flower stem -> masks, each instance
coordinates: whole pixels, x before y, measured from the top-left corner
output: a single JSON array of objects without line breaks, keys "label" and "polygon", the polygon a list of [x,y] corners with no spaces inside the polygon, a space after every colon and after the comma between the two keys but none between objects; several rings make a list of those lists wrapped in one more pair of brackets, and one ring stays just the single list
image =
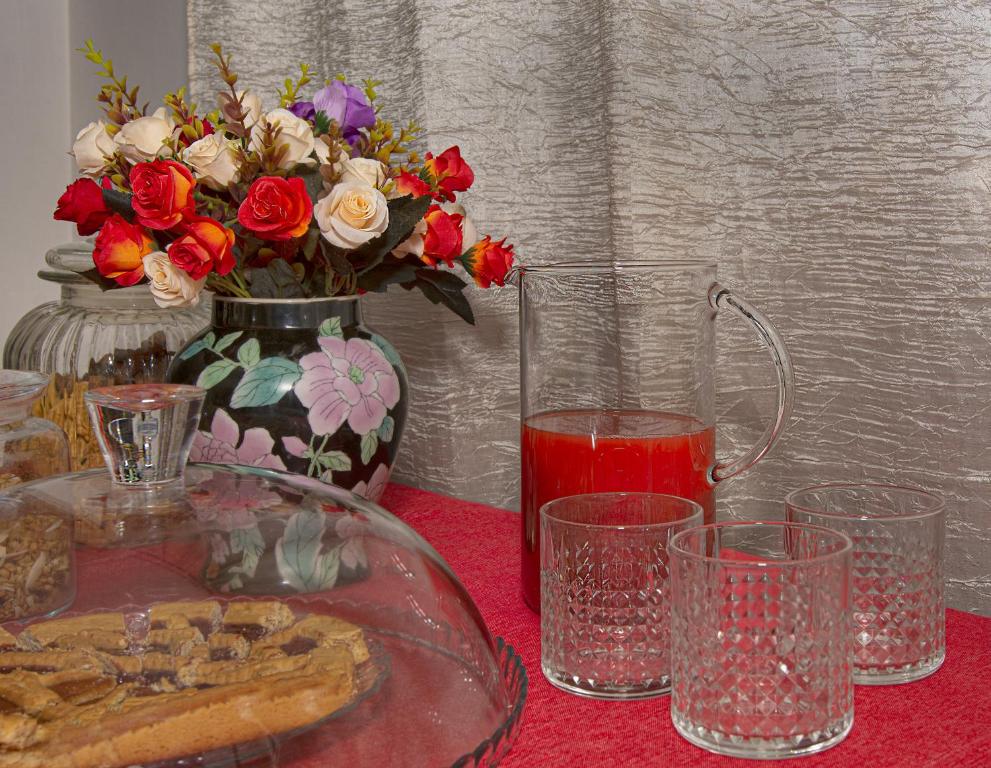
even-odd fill
[{"label": "flower stem", "polygon": [[318,461],[319,457],[323,452],[330,435],[325,435],[320,446],[316,451],[312,451],[312,443],[313,437],[311,437],[311,444],[310,446],[312,454],[309,467],[308,466],[307,476],[315,476],[315,470],[319,468],[319,463]]},{"label": "flower stem", "polygon": [[238,268],[234,268],[230,273],[236,283],[244,290],[246,294],[250,297],[250,292],[246,283],[243,276]]},{"label": "flower stem", "polygon": [[251,295],[246,286],[242,287],[233,281],[215,274],[211,274],[208,279],[208,285],[213,290],[220,288],[229,295],[242,298],[251,298]]}]

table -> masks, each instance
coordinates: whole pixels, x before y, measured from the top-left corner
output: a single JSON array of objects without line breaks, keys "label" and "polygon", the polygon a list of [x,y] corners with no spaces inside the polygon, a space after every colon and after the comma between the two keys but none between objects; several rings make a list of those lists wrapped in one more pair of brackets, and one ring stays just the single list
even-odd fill
[{"label": "table", "polygon": [[[730,768],[759,762],[715,756],[680,739],[670,722],[668,697],[638,702],[602,702],[569,695],[550,686],[540,673],[539,618],[523,605],[519,585],[519,514],[392,484],[381,503],[426,538],[450,564],[476,602],[492,633],[503,637],[520,652],[529,674],[529,693],[519,739],[502,765],[506,768],[578,768],[660,766],[703,768]],[[947,611],[947,659],[942,669],[926,680],[900,686],[856,687],[854,729],[843,743],[819,755],[777,762],[781,766],[875,768],[991,768],[991,619],[952,610]]]}]

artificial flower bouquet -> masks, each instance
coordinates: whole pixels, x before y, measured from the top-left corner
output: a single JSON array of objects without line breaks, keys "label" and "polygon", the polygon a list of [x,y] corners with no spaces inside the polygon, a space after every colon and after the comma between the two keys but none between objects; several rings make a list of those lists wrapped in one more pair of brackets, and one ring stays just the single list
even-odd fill
[{"label": "artificial flower bouquet", "polygon": [[391,284],[420,289],[432,302],[443,304],[471,323],[472,311],[462,292],[467,283],[452,270],[458,263],[479,286],[502,285],[513,260],[513,246],[478,234],[455,198],[473,184],[474,174],[457,147],[421,157],[409,146],[419,130],[413,122],[398,130],[379,115],[375,80],[357,87],[340,78],[327,82],[306,101],[301,92],[312,80],[308,67],[301,64],[299,78],[285,80],[279,107],[266,112],[258,95],[237,88],[238,77],[222,47],[213,45],[214,60],[227,89],[218,96],[218,108],[204,115],[186,100],[184,88],[165,96],[164,106],[151,113],[138,103],[138,90],[116,75],[112,64],[89,40],[82,51],[106,81],[97,97],[107,117],[80,130],[71,150],[83,177],[71,183],[59,200],[54,218],[74,222],[80,235],[95,234],[94,269],[84,274],[107,288],[147,283],[159,306],[195,305],[204,287],[219,295],[249,298],[301,298],[337,296],[384,290]]}]

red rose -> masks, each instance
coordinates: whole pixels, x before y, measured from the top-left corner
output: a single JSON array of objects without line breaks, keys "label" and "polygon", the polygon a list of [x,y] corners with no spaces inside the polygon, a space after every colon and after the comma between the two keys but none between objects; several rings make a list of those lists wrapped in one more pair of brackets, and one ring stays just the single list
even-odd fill
[{"label": "red rose", "polygon": [[423,236],[424,244],[423,253],[420,259],[432,266],[436,266],[438,261],[444,261],[448,267],[453,266],[453,261],[462,255],[462,216],[446,212],[437,205],[431,205],[423,219],[426,224],[426,231]]},{"label": "red rose", "polygon": [[191,172],[182,164],[169,160],[156,160],[135,164],[130,173],[130,182],[133,194],[131,202],[138,222],[152,229],[162,230],[174,227],[185,217],[194,214],[193,190],[196,183]]},{"label": "red rose", "polygon": [[[193,125],[196,119],[200,119],[203,129],[202,136],[197,138],[202,138],[215,133],[215,129],[209,120],[190,116],[185,123],[188,125]],[[198,139],[192,139],[181,130],[178,133],[178,141],[182,147],[187,147]]]},{"label": "red rose", "polygon": [[69,185],[57,203],[57,208],[54,214],[55,220],[75,222],[79,235],[88,235],[97,231],[112,214],[105,204],[101,188],[92,180],[87,178],[81,178]]},{"label": "red rose", "polygon": [[419,177],[407,172],[403,172],[395,179],[395,187],[400,196],[411,195],[416,198],[428,195],[432,192],[430,185]]},{"label": "red rose", "polygon": [[195,280],[200,280],[214,270],[219,276],[229,273],[235,265],[233,246],[235,239],[235,233],[210,217],[193,216],[184,220],[181,226],[181,235],[171,243],[168,249],[168,255],[171,262],[186,272]]},{"label": "red rose", "polygon": [[155,250],[155,243],[146,229],[139,225],[128,223],[120,214],[113,214],[104,224],[95,241],[93,259],[99,273],[103,276],[114,280],[122,286],[134,285],[142,279],[144,275],[142,260],[145,255]]},{"label": "red rose", "polygon": [[266,176],[257,179],[251,184],[247,196],[238,209],[238,221],[247,229],[264,239],[273,240],[287,240],[302,236],[308,229],[312,216],[313,206],[302,179],[297,177],[287,179],[278,177]]},{"label": "red rose", "polygon": [[455,198],[455,192],[467,190],[475,180],[471,167],[461,158],[459,146],[452,146],[435,158],[429,151],[425,156],[424,168],[428,171],[433,178],[436,198],[453,202]]},{"label": "red rose", "polygon": [[513,263],[513,245],[505,246],[505,239],[494,243],[489,236],[485,236],[482,240],[472,246],[463,256],[461,260],[464,267],[480,287],[488,288],[493,282],[500,286],[504,285],[505,278]]}]

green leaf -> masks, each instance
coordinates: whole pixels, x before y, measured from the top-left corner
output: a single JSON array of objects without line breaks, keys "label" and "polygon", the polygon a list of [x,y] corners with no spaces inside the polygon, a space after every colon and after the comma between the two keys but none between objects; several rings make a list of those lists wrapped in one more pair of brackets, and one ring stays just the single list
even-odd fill
[{"label": "green leaf", "polygon": [[228,347],[242,335],[244,331],[235,331],[237,332],[230,333],[224,336],[214,345],[213,350],[219,353]]},{"label": "green leaf", "polygon": [[120,214],[130,222],[136,215],[131,203],[132,195],[128,193],[123,192],[113,189],[102,189],[102,195],[105,205],[112,211]]},{"label": "green leaf", "polygon": [[405,367],[396,349],[390,342],[380,335],[372,333],[369,340],[376,345],[391,364],[399,370],[405,371]]},{"label": "green leaf", "polygon": [[216,341],[216,337],[214,332],[210,331],[203,337],[203,341],[205,345],[209,348],[213,348]]},{"label": "green leaf", "polygon": [[332,451],[318,455],[318,460],[321,465],[326,468],[333,471],[350,471],[352,468],[352,463],[350,457],[342,451]]},{"label": "green leaf", "polygon": [[257,525],[248,528],[232,530],[230,536],[230,543],[231,551],[243,553],[239,571],[250,577],[254,576],[261,556],[265,548],[264,539]]},{"label": "green leaf", "polygon": [[[272,277],[278,291],[277,298],[306,298],[305,292],[300,282],[300,277],[293,265],[280,258],[269,263],[267,268]],[[302,271],[304,265],[298,265]]]},{"label": "green leaf", "polygon": [[391,416],[386,416],[384,419],[377,432],[378,438],[383,442],[390,443],[394,436],[395,422]]},{"label": "green leaf", "polygon": [[475,321],[471,307],[462,292],[467,283],[450,272],[423,268],[416,271],[416,279],[415,284],[433,304],[443,304],[468,323],[474,325]]},{"label": "green leaf", "polygon": [[286,525],[284,534],[276,544],[275,550],[277,569],[284,582],[298,591],[305,592],[313,590],[324,575],[320,552],[326,521],[326,514],[312,510],[303,510],[291,516]]},{"label": "green leaf", "polygon": [[238,367],[236,363],[230,360],[222,359],[214,362],[205,367],[200,373],[197,379],[196,385],[205,389],[209,389],[223,381],[233,371]]},{"label": "green leaf", "polygon": [[362,436],[361,441],[361,455],[362,463],[366,465],[369,463],[377,450],[379,441],[377,432],[372,431]]},{"label": "green leaf", "polygon": [[355,266],[359,275],[379,265],[387,254],[409,237],[416,225],[423,217],[433,200],[427,195],[419,198],[405,196],[388,201],[389,223],[385,232],[364,244],[351,253],[351,261]]},{"label": "green leaf", "polygon": [[189,344],[179,355],[179,360],[187,360],[204,350],[207,346],[204,340],[200,339]]},{"label": "green leaf", "polygon": [[316,227],[311,227],[307,232],[301,249],[304,256],[308,261],[312,261],[319,245],[321,235],[320,230]]},{"label": "green leaf", "polygon": [[237,353],[238,360],[246,367],[250,368],[258,364],[260,360],[260,342],[255,338],[251,338],[241,345]]},{"label": "green leaf", "polygon": [[330,129],[330,121],[326,114],[322,111],[316,111],[314,119],[314,132],[315,136],[319,136],[328,133]]},{"label": "green leaf", "polygon": [[371,292],[384,292],[390,284],[409,282],[415,280],[416,274],[416,267],[410,264],[390,262],[392,263],[382,263],[363,272],[358,279],[359,288]]},{"label": "green leaf", "polygon": [[[294,174],[303,180],[308,195],[311,201],[316,201],[322,190],[323,179],[319,171],[319,166],[313,165],[312,167],[296,166]],[[316,230],[318,237],[320,232]]]},{"label": "green leaf", "polygon": [[321,251],[329,264],[332,272],[346,279],[350,279],[354,274],[354,268],[342,250],[332,245],[325,240],[321,239],[320,244]]},{"label": "green leaf", "polygon": [[270,357],[262,360],[248,370],[239,382],[231,396],[230,405],[234,409],[272,405],[280,401],[292,388],[301,375],[301,371],[297,363],[280,357]]},{"label": "green leaf", "polygon": [[318,328],[318,335],[322,337],[330,337],[343,338],[343,332],[340,318],[336,317],[331,317],[323,321]]},{"label": "green leaf", "polygon": [[255,298],[305,298],[305,292],[291,266],[283,258],[275,258],[264,268],[246,268],[245,273],[251,289],[251,295]]},{"label": "green leaf", "polygon": [[333,587],[337,580],[340,565],[342,545],[334,548],[320,556],[317,565],[313,590],[324,590]]}]

